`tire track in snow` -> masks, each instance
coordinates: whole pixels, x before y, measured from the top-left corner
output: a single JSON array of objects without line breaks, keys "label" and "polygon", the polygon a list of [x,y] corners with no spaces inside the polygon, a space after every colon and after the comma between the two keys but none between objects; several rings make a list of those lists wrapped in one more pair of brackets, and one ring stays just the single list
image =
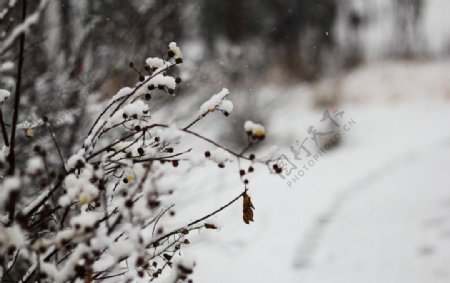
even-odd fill
[{"label": "tire track in snow", "polygon": [[382,165],[354,183],[337,196],[326,212],[321,215],[316,221],[311,228],[305,235],[303,240],[297,249],[297,255],[294,259],[294,268],[299,269],[308,268],[312,263],[315,252],[319,248],[321,240],[332,222],[338,215],[343,206],[359,193],[362,193],[370,187],[377,179],[412,160],[417,160],[430,151],[429,149],[435,149],[450,146],[450,137],[447,137],[437,142],[433,142],[431,146],[424,146],[407,151],[394,158]]}]

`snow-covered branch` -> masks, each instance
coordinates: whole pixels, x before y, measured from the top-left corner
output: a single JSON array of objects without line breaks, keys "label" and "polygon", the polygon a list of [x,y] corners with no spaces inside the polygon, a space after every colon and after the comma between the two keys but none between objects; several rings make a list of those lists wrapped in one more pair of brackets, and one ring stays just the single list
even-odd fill
[{"label": "snow-covered branch", "polygon": [[41,0],[41,1],[38,8],[31,14],[26,18],[24,22],[14,28],[9,34],[0,44],[0,54],[2,54],[9,49],[16,40],[22,34],[27,32],[32,25],[36,24],[39,20],[41,14],[47,5],[49,1],[50,0]]},{"label": "snow-covered branch", "polygon": [[[231,149],[191,128],[217,110],[227,117],[233,111],[233,104],[227,98],[230,92],[225,88],[201,105],[199,111],[193,115],[193,121],[184,127],[158,120],[157,108],[151,106],[155,95],[175,95],[180,79],[172,75],[172,71],[183,63],[183,54],[177,43],[170,43],[166,58],[147,58],[141,72],[133,63],[129,65],[139,76],[138,82],[133,86],[120,89],[99,113],[79,150],[65,162],[47,117],[31,122],[19,122],[16,128],[28,131],[37,130],[45,125],[50,128],[56,151],[64,165],[63,169],[51,156],[55,155],[36,145],[34,154],[15,175],[5,177],[0,184],[0,247],[1,261],[9,263],[9,271],[3,273],[3,279],[13,282],[30,282],[38,279],[42,282],[66,282],[78,279],[90,282],[118,278],[132,279],[143,278],[149,281],[157,281],[170,275],[172,282],[185,282],[193,272],[194,262],[186,257],[185,251],[194,230],[215,230],[218,226],[210,221],[211,217],[223,211],[239,200],[243,200],[243,221],[248,224],[253,220],[253,205],[249,196],[247,175],[252,173],[257,164],[267,165],[275,160],[255,158],[255,154],[247,154],[251,147],[265,138],[265,128],[249,121],[240,129],[243,135],[247,134],[249,142],[242,150]],[[232,172],[237,172],[242,184],[242,192],[221,206],[190,221],[179,219],[175,212],[184,202],[183,190],[177,189],[194,169],[203,170],[200,165],[214,164],[224,170],[231,168]],[[23,188],[33,191],[32,199],[27,197]],[[17,270],[28,270],[17,279]],[[233,160],[238,161],[233,170]],[[13,205],[15,210],[8,209]]]}]

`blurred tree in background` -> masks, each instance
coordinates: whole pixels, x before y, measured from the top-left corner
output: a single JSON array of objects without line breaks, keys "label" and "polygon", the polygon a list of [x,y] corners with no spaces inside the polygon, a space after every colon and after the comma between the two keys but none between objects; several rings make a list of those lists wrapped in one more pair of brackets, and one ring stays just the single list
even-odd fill
[{"label": "blurred tree in background", "polygon": [[419,52],[423,51],[420,42],[421,37],[419,24],[421,19],[423,15],[423,10],[424,4],[423,0],[396,0],[396,11],[397,11],[395,36],[400,40],[398,40],[397,51],[398,55],[406,58],[415,56]]},{"label": "blurred tree in background", "polygon": [[[94,99],[91,94],[99,91],[104,97],[115,93],[119,87],[135,79],[134,73],[128,71],[128,62],[138,60],[142,61],[142,54],[157,54],[166,49],[168,42],[183,39],[182,26],[180,19],[181,1],[172,1],[168,4],[163,1],[84,1],[63,0],[59,1],[29,1],[28,12],[36,11],[42,2],[44,7],[38,22],[30,27],[30,32],[26,34],[21,107],[25,109],[26,117],[21,117],[21,121],[27,120],[31,123],[46,115],[53,124],[56,135],[65,140],[58,140],[66,157],[72,150],[72,146],[84,137],[80,134],[89,120],[87,105]],[[10,12],[0,21],[0,29],[6,31],[4,38],[19,24],[22,1],[18,1],[10,9],[8,5],[0,8]],[[0,63],[10,62],[15,63],[18,56],[18,48],[8,48],[2,52]],[[14,71],[3,71],[3,87],[13,88],[13,83],[6,81],[6,75],[14,75]],[[44,134],[39,142],[45,144],[50,136]],[[38,135],[47,133],[47,129],[39,129],[34,134]],[[64,131],[65,135],[59,135],[60,131]]]},{"label": "blurred tree in background", "polygon": [[[94,101],[101,101],[137,77],[127,66],[129,62],[137,62],[148,54],[158,54],[169,42],[174,41],[197,47],[200,51],[195,64],[187,65],[191,70],[191,86],[205,86],[197,81],[210,81],[251,90],[262,77],[285,81],[318,80],[330,70],[353,67],[364,61],[364,36],[376,16],[382,22],[388,16],[386,9],[393,11],[393,36],[396,40],[390,45],[395,56],[414,57],[425,43],[417,44],[421,37],[420,26],[425,4],[423,0],[397,0],[384,4],[383,8],[365,2],[328,0],[285,0],[211,1],[207,0],[175,1],[146,0],[118,1],[109,0],[89,1],[62,0],[58,1],[29,1],[29,13],[37,10],[42,3],[46,3],[38,23],[31,25],[26,38],[22,105],[29,111],[23,111],[29,116],[19,119],[32,121],[46,115],[54,125],[56,133],[70,123],[70,134],[58,135],[66,139],[60,141],[64,154],[68,155],[89,117],[88,106]],[[0,43],[4,42],[19,22],[21,1],[17,1],[13,6],[5,2],[0,5],[0,9],[5,10],[0,19]],[[0,64],[16,63],[18,56],[16,48],[7,48],[1,52]],[[15,69],[0,69],[2,87],[13,90],[14,85],[11,81]],[[198,93],[212,93],[207,87]],[[214,58],[220,59],[213,61],[204,60]],[[137,66],[138,71],[144,66]]]},{"label": "blurred tree in background", "polygon": [[263,38],[265,47],[262,51],[269,59],[268,55],[274,55],[266,67],[275,62],[281,61],[288,74],[298,77],[309,79],[317,78],[321,71],[321,61],[325,53],[334,47],[333,35],[331,32],[336,18],[337,4],[335,0],[326,0],[322,1],[306,0],[299,1],[285,0],[272,1],[268,0],[258,1],[239,1],[235,0],[216,2],[204,0],[202,4],[202,34],[209,52],[214,54],[216,47],[215,43],[224,38],[233,44],[241,44],[246,41]]}]

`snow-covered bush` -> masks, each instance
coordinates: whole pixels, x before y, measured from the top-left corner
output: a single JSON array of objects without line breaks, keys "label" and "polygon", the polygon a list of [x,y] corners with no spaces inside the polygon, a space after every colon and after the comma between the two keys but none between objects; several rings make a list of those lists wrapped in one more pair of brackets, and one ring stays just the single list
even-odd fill
[{"label": "snow-covered bush", "polygon": [[[14,137],[9,139],[2,119],[2,130],[5,144],[0,153],[0,161],[7,170],[0,183],[0,262],[3,267],[1,275],[4,282],[95,282],[104,280],[110,282],[145,282],[163,280],[167,282],[188,282],[195,266],[195,261],[186,256],[184,251],[194,230],[216,229],[217,225],[209,221],[211,216],[216,215],[237,201],[242,200],[243,221],[248,224],[253,220],[253,205],[248,193],[249,185],[246,176],[252,172],[257,162],[269,166],[274,160],[273,155],[263,158],[248,153],[252,146],[262,141],[266,134],[263,126],[249,121],[242,126],[241,132],[248,135],[248,145],[240,150],[232,150],[192,129],[199,122],[214,112],[221,112],[225,117],[231,114],[234,105],[228,99],[229,91],[225,88],[202,104],[187,125],[179,126],[158,120],[157,109],[152,103],[154,95],[175,95],[180,79],[171,75],[173,70],[183,62],[183,54],[177,43],[170,43],[167,58],[147,58],[141,72],[133,63],[129,65],[140,75],[136,85],[120,89],[105,106],[95,119],[78,151],[66,160],[58,147],[57,138],[53,135],[55,155],[38,146],[34,147],[34,155],[24,164],[15,164],[14,145]],[[183,179],[201,164],[217,166],[236,173],[242,182],[242,192],[231,200],[224,200],[223,205],[191,221],[179,223],[175,212],[179,204],[183,202],[183,190],[179,188]],[[48,118],[44,117],[37,126],[52,129]],[[209,149],[198,148],[200,142]],[[10,92],[1,91],[6,98]],[[18,128],[17,121],[11,127]]]}]

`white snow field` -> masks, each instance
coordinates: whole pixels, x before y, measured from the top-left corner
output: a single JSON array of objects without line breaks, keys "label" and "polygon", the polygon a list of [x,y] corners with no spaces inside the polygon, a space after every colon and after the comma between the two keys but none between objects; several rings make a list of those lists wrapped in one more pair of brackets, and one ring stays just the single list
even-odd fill
[{"label": "white snow field", "polygon": [[[436,63],[386,63],[360,68],[342,78],[341,101],[337,108],[345,111],[343,120],[353,119],[356,123],[350,130],[346,131],[341,144],[321,157],[305,174],[289,187],[279,176],[267,175],[266,168],[258,168],[250,183],[250,192],[255,208],[255,222],[250,225],[243,224],[241,203],[236,203],[216,218],[221,224],[221,231],[202,233],[189,250],[196,258],[197,264],[193,282],[235,282],[368,283],[372,282],[395,283],[421,283],[450,282],[450,160],[450,62]],[[319,125],[324,109],[311,110],[313,88],[307,85],[288,87],[267,86],[260,90],[266,101],[273,101],[274,97],[271,93],[283,93],[273,110],[271,122],[267,127],[269,136],[281,137],[282,151],[292,158],[288,147],[307,134],[308,125]],[[225,195],[232,199],[241,188],[237,187],[227,191],[221,191],[216,203],[222,203]]]}]

